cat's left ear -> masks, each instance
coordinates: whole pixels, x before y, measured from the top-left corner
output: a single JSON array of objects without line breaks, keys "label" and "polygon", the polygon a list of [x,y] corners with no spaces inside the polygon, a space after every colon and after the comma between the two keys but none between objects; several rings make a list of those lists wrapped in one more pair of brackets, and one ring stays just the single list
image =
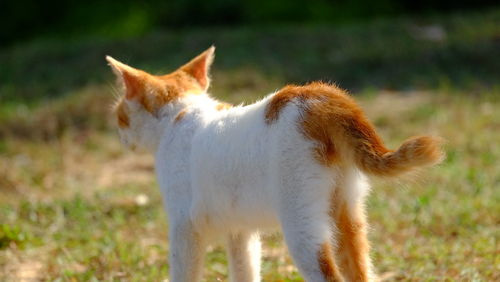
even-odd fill
[{"label": "cat's left ear", "polygon": [[130,99],[135,98],[143,92],[144,84],[146,73],[142,71],[129,66],[116,60],[110,56],[106,56],[106,59],[118,79],[119,84],[123,85],[125,92],[125,98]]},{"label": "cat's left ear", "polygon": [[184,71],[196,79],[196,80],[204,90],[208,89],[210,82],[209,74],[209,70],[214,58],[215,47],[211,45],[211,47],[196,57],[186,64],[181,67],[180,70]]}]

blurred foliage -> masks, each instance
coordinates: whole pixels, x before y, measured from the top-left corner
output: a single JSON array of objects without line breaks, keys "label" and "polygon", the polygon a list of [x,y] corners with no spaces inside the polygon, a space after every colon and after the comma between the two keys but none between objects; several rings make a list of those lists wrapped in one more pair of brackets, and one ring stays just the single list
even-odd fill
[{"label": "blurred foliage", "polygon": [[19,229],[18,227],[14,226],[10,226],[7,224],[0,224],[0,250],[7,247],[11,244],[13,243],[19,245],[26,241],[28,236]]},{"label": "blurred foliage", "polygon": [[[439,87],[451,87],[474,91],[478,88],[488,88],[495,84],[500,76],[500,56],[493,56],[500,48],[500,8],[487,11],[462,13],[458,12],[434,17],[373,20],[361,23],[336,25],[326,24],[317,25],[297,24],[270,26],[225,28],[227,27],[195,28],[177,31],[159,30],[135,37],[121,39],[99,36],[83,39],[71,39],[38,40],[18,46],[11,46],[0,51],[0,104],[19,101],[29,103],[65,95],[75,88],[107,82],[112,85],[113,78],[104,60],[104,55],[111,55],[122,61],[154,73],[165,73],[171,71],[212,44],[217,46],[217,57],[215,63],[213,92],[221,95],[221,91],[235,91],[246,88],[245,84],[259,84],[262,94],[272,91],[284,83],[300,83],[312,80],[323,80],[337,82],[343,87],[355,91],[361,91],[368,88],[406,90]],[[265,84],[270,80],[277,81],[274,85]]]},{"label": "blurred foliage", "polygon": [[90,35],[103,35],[117,37],[138,35],[158,27],[167,28],[222,25],[256,25],[297,22],[336,23],[351,21],[360,21],[389,16],[397,16],[405,14],[425,14],[487,7],[499,2],[492,0],[475,1],[471,0],[441,1],[428,0],[416,1],[379,0],[378,1],[360,0],[345,1],[311,0],[290,1],[286,0],[214,0],[210,1],[194,0],[153,0],[137,1],[131,0],[111,1],[89,0],[85,1],[65,0],[42,1],[34,0],[0,1],[0,42],[5,45],[34,37],[55,36],[60,37]]}]

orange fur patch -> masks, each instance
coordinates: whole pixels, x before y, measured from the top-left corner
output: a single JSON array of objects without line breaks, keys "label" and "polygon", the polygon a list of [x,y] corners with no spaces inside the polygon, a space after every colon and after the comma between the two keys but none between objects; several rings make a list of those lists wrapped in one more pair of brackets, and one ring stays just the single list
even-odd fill
[{"label": "orange fur patch", "polygon": [[153,113],[165,105],[181,98],[188,94],[197,94],[202,92],[202,90],[194,80],[193,78],[181,72],[175,72],[170,74],[161,76],[155,76],[147,74],[134,83],[138,84],[134,88],[138,92],[132,96],[132,99],[136,99],[148,112]]},{"label": "orange fur patch", "polygon": [[[147,111],[153,114],[158,110],[165,105],[181,98],[188,94],[195,94],[203,92],[197,83],[189,76],[181,72],[176,72],[162,76],[154,76],[140,71],[133,76],[127,77],[126,90],[125,99],[131,99],[136,101]],[[122,128],[129,127],[130,123],[125,101],[122,99],[115,109],[118,119],[118,125]]]},{"label": "orange fur patch", "polygon": [[337,227],[340,233],[339,252],[345,251],[348,261],[349,259],[348,267],[348,271],[355,282],[356,281],[368,281],[368,263],[369,245],[366,232],[366,224],[362,220],[353,218],[353,216],[349,214],[345,205],[341,208],[337,222]]},{"label": "orange fur patch", "polygon": [[[141,70],[130,67],[109,57],[107,59],[116,74],[123,83],[126,99],[138,101],[148,112],[153,113],[165,105],[181,98],[189,94],[200,94],[208,87],[208,69],[213,57],[213,48],[210,48],[187,64],[169,74],[160,76],[152,75]],[[205,80],[201,77],[205,75]]]},{"label": "orange fur patch", "polygon": [[297,105],[303,113],[299,125],[306,138],[316,141],[317,145],[313,153],[318,162],[326,166],[337,163],[342,159],[353,159],[363,171],[378,175],[393,176],[406,172],[416,167],[435,164],[442,159],[442,153],[437,139],[430,137],[422,137],[411,139],[403,144],[398,151],[393,152],[385,147],[382,140],[377,134],[373,126],[364,114],[362,110],[348,94],[336,86],[318,82],[302,86],[289,85],[283,88],[272,97],[266,109],[265,120],[268,125],[275,122],[283,108],[290,103]]},{"label": "orange fur patch", "polygon": [[361,205],[351,210],[348,209],[347,205],[341,197],[341,193],[338,188],[335,193],[331,198],[330,215],[338,231],[337,252],[341,254],[339,262],[342,272],[351,281],[369,281],[369,243],[367,237],[365,217]]},{"label": "orange fur patch", "polygon": [[116,109],[116,113],[117,117],[118,125],[120,128],[126,128],[130,126],[130,122],[129,117],[127,113],[127,108],[126,104],[123,100],[117,105]]},{"label": "orange fur patch", "polygon": [[216,110],[219,111],[220,111],[232,108],[233,106],[231,104],[223,102],[219,102],[216,106]]},{"label": "orange fur patch", "polygon": [[[124,128],[130,126],[130,119],[127,113],[126,106],[124,99],[137,101],[145,110],[154,115],[165,105],[180,99],[190,94],[201,94],[209,87],[209,81],[208,72],[213,60],[215,48],[213,46],[189,62],[170,74],[159,76],[152,75],[144,71],[131,67],[116,60],[109,56],[106,59],[123,87],[125,92],[123,97],[115,108],[119,127]],[[179,122],[186,113],[182,110],[175,118],[174,122]],[[220,109],[227,108],[230,104],[221,104]]]},{"label": "orange fur patch", "polygon": [[177,71],[170,74],[161,76],[150,76],[145,81],[145,87],[138,100],[148,112],[153,113],[165,105],[181,98],[188,94],[198,94],[202,92],[202,90],[193,78],[181,72]]},{"label": "orange fur patch", "polygon": [[341,276],[335,263],[332,246],[329,242],[324,242],[321,246],[318,252],[318,261],[320,269],[324,276],[326,280],[330,282],[337,281],[343,281]]},{"label": "orange fur patch", "polygon": [[180,122],[187,112],[185,109],[183,110],[182,110],[178,113],[174,119],[174,124],[178,123],[179,122]]},{"label": "orange fur patch", "polygon": [[[341,154],[341,141],[345,139],[344,127],[356,127],[351,130],[359,132],[354,134],[370,134],[369,130],[372,128],[370,124],[352,98],[349,97],[345,92],[336,86],[323,83],[316,82],[303,86],[290,85],[285,87],[274,95],[267,107],[265,117],[267,123],[270,124],[278,119],[281,111],[288,103],[295,103],[304,113],[300,126],[305,136],[310,139],[318,142],[318,144],[313,153],[316,159],[322,164],[328,166],[339,161]],[[383,144],[377,138],[378,144]],[[333,140],[337,140],[335,144]]]},{"label": "orange fur patch", "polygon": [[363,156],[359,156],[358,163],[364,170],[382,176],[395,176],[412,170],[413,168],[431,165],[438,163],[445,157],[440,147],[441,139],[427,136],[421,136],[419,137],[414,137],[407,140],[395,151],[391,151],[384,154],[364,154]]}]

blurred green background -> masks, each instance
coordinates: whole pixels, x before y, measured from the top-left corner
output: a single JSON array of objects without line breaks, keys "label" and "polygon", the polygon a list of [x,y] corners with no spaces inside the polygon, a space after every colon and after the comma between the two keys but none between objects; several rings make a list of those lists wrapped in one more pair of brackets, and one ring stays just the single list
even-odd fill
[{"label": "blurred green background", "polygon": [[20,0],[2,2],[0,8],[2,27],[0,31],[0,82],[1,100],[31,100],[62,95],[75,87],[107,81],[105,66],[101,63],[103,55],[110,54],[128,62],[152,69],[169,70],[213,43],[222,51],[217,60],[218,69],[227,69],[249,66],[271,75],[298,82],[317,79],[338,81],[344,87],[355,90],[373,87],[397,89],[434,87],[447,82],[473,88],[478,80],[490,87],[498,77],[498,56],[490,56],[498,49],[498,12],[493,1],[431,1],[405,2],[393,0],[369,1],[327,1],[323,0],[305,1],[226,1],[94,1],[50,1]]},{"label": "blurred green background", "polygon": [[[20,0],[0,2],[0,281],[86,281],[91,280],[158,281],[168,278],[167,224],[154,178],[152,157],[146,154],[126,152],[119,144],[110,107],[113,102],[114,78],[104,60],[105,54],[156,74],[170,72],[213,44],[217,47],[210,91],[216,98],[236,104],[252,102],[286,84],[322,80],[336,83],[356,96],[388,144],[393,148],[409,136],[419,134],[440,135],[446,139],[447,160],[437,168],[427,170],[411,181],[394,182],[375,180],[368,206],[374,264],[384,281],[428,281],[442,280],[475,281],[500,281],[500,191],[500,55],[500,7],[496,1],[398,1],[394,0],[312,1],[189,0],[153,1],[49,1]],[[270,235],[264,239],[263,281],[301,281],[279,235]],[[206,281],[227,280],[227,262],[222,248],[215,246],[206,254]]]},{"label": "blurred green background", "polygon": [[254,0],[215,0],[211,1],[191,0],[186,1],[180,0],[163,1],[159,0],[133,1],[134,0],[110,1],[89,0],[85,1],[69,1],[55,0],[48,3],[34,0],[21,0],[17,1],[3,1],[0,14],[4,24],[0,38],[2,42],[12,43],[20,39],[29,39],[34,37],[61,36],[81,37],[91,35],[103,35],[107,37],[125,37],[143,34],[159,27],[168,29],[235,25],[260,26],[293,23],[324,23],[333,24],[363,22],[382,18],[399,17],[403,15],[437,15],[452,11],[462,11],[474,9],[483,9],[493,7],[497,2],[492,0],[480,1],[465,0],[449,1],[433,1],[429,0],[413,1],[382,0],[378,1],[354,0],[350,1],[306,0],[293,1],[279,0],[274,1]]}]

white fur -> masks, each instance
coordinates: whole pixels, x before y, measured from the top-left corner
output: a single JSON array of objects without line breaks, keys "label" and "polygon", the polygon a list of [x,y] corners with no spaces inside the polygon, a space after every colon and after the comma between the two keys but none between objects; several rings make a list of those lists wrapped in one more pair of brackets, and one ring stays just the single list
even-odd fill
[{"label": "white fur", "polygon": [[[335,242],[335,231],[328,214],[331,196],[341,175],[339,169],[322,167],[312,156],[313,142],[305,138],[296,125],[301,111],[294,103],[289,103],[281,112],[277,121],[269,125],[265,121],[265,108],[271,96],[249,106],[240,106],[221,111],[215,109],[216,102],[207,95],[189,95],[176,103],[165,105],[156,116],[146,112],[130,114],[131,126],[121,132],[122,141],[128,145],[144,147],[156,154],[156,171],[169,219],[170,231],[170,257],[171,281],[195,281],[201,278],[204,248],[218,239],[226,239],[229,252],[231,279],[235,281],[260,281],[260,246],[258,231],[281,226],[289,249],[299,270],[307,281],[325,281],[319,268],[317,256],[320,245],[326,242]],[[368,186],[363,175],[354,168],[347,176],[349,202],[357,203],[367,194]],[[175,117],[183,108],[188,111],[179,122],[174,122]],[[139,105],[129,105],[133,111],[138,110]]]}]

